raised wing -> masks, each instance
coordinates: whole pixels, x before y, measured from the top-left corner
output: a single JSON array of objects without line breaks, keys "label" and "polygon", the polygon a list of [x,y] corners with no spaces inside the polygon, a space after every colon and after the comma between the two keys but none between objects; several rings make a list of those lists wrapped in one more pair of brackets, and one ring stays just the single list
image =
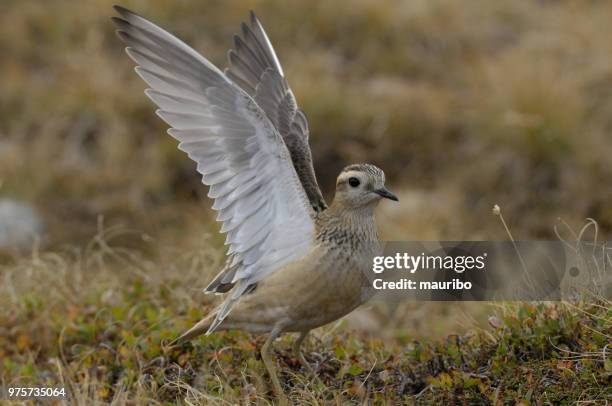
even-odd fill
[{"label": "raised wing", "polygon": [[206,59],[178,39],[147,20],[121,7],[115,7],[123,18],[112,18],[118,28],[117,34],[128,46],[125,51],[138,65],[135,70],[150,87],[145,92],[160,108],[156,113],[173,128],[167,132],[179,141],[179,148],[197,163],[197,169],[203,176],[203,183],[210,186],[209,197],[214,199],[213,208],[219,212],[217,219],[223,222],[221,231],[227,234],[226,242],[229,246],[230,262],[228,266],[231,272],[222,274],[231,277],[231,286],[236,285],[220,311],[211,332],[229,312],[233,303],[255,283],[289,262],[304,255],[312,244],[314,225],[309,204],[283,140],[267,116],[252,98]]},{"label": "raised wing", "polygon": [[283,138],[290,152],[293,164],[309,199],[312,208],[317,212],[327,209],[327,204],[323,198],[317,182],[313,166],[311,152],[308,142],[309,133],[308,124],[304,112],[298,108],[295,97],[286,80],[281,66],[273,48],[262,26],[252,11],[250,17],[250,24],[242,23],[241,28],[242,36],[234,36],[234,48],[228,52],[229,68],[225,70],[226,75],[246,92],[253,97]]}]

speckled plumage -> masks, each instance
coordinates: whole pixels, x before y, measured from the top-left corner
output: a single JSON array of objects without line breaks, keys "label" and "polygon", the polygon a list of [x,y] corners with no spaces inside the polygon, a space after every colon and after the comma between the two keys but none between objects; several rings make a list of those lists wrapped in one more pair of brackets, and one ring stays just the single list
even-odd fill
[{"label": "speckled plumage", "polygon": [[[318,327],[343,316],[368,299],[371,292],[367,287],[365,276],[370,270],[373,256],[378,255],[381,248],[374,217],[374,210],[381,197],[376,191],[384,190],[384,173],[377,167],[367,164],[360,164],[345,168],[338,177],[336,197],[328,209],[317,214],[315,219],[314,244],[307,254],[260,281],[250,293],[244,295],[217,329],[241,329],[259,333],[272,331],[276,327],[281,328],[281,332],[299,332]],[[210,327],[215,315],[209,315],[179,339],[185,340],[206,332]],[[362,180],[359,188],[354,190],[346,183],[350,177],[357,177]]]}]

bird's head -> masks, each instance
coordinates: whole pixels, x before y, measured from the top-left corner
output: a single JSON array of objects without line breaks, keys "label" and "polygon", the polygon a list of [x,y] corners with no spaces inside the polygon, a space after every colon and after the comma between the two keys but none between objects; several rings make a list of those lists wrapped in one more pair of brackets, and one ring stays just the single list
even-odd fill
[{"label": "bird's head", "polygon": [[375,205],[383,198],[398,201],[398,198],[385,187],[385,174],[381,169],[373,165],[372,164],[355,164],[345,167],[338,176],[336,184],[336,192],[334,202],[348,208],[352,207],[357,208],[371,205]]}]

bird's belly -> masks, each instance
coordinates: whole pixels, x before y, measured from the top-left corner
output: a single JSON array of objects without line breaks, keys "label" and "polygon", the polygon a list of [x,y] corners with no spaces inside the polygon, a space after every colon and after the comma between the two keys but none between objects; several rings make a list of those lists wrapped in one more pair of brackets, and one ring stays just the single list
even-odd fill
[{"label": "bird's belly", "polygon": [[287,328],[292,331],[300,331],[318,327],[339,319],[349,313],[362,303],[362,290],[361,275],[359,271],[350,269],[338,272],[321,272],[314,278],[309,287],[300,297],[296,297],[288,308],[288,312],[293,322]]},{"label": "bird's belly", "polygon": [[336,267],[317,267],[313,269],[303,270],[303,277],[286,277],[271,278],[260,285],[253,294],[243,297],[238,307],[230,314],[230,318],[248,318],[249,326],[242,326],[252,331],[262,331],[254,326],[272,326],[282,322],[285,331],[302,331],[318,327],[338,319],[349,313],[363,302],[363,273],[347,261]]}]

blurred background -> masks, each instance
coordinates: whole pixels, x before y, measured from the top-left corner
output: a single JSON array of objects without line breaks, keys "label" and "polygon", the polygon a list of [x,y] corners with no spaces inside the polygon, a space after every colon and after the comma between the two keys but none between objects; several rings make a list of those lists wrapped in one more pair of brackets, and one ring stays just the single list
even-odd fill
[{"label": "blurred background", "polygon": [[[331,201],[336,174],[347,164],[365,161],[381,166],[387,174],[389,187],[400,196],[400,204],[383,203],[377,216],[383,237],[398,240],[506,239],[508,235],[490,208],[498,203],[516,239],[555,239],[553,228],[561,220],[577,230],[588,216],[598,221],[600,236],[612,233],[612,93],[609,86],[612,76],[612,3],[604,1],[368,0],[291,2],[283,1],[148,1],[126,0],[123,4],[173,32],[220,67],[225,66],[225,54],[250,9],[255,10],[273,42],[295,95],[308,116],[316,171],[326,197]],[[31,255],[31,231],[39,234],[35,250],[59,251],[87,245],[104,228],[121,228],[112,243],[150,259],[157,259],[163,249],[173,252],[195,252],[212,246],[222,257],[222,240],[194,164],[180,152],[143,92],[145,84],[136,76],[109,19],[114,13],[108,0],[1,1],[0,12],[0,244],[10,252],[3,261]],[[411,316],[426,323],[431,308],[416,307]],[[195,297],[217,265],[200,272]]]}]

